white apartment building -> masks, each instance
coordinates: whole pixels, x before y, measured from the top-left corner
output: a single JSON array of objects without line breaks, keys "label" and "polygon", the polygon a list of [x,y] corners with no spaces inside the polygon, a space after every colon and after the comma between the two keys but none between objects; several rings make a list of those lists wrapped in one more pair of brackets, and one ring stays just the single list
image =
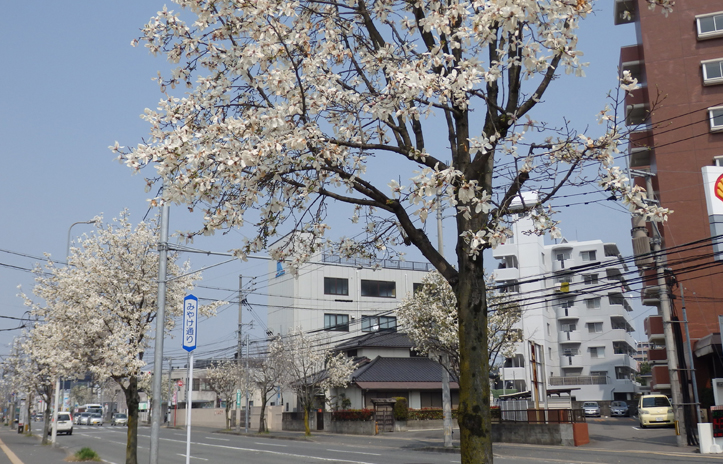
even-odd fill
[{"label": "white apartment building", "polygon": [[320,252],[298,270],[297,276],[285,269],[283,265],[271,262],[269,266],[268,301],[268,329],[274,333],[285,334],[297,326],[306,332],[315,331],[326,331],[330,337],[330,342],[339,342],[347,337],[396,328],[395,310],[433,268],[430,263],[393,260],[348,259]]},{"label": "white apartment building", "polygon": [[524,391],[533,389],[532,371],[530,367],[530,341],[537,345],[538,385],[543,384],[548,390],[572,388],[571,394],[577,401],[591,401],[632,400],[636,389],[632,377],[636,369],[634,357],[636,344],[631,334],[634,329],[629,315],[632,310],[625,294],[630,291],[624,277],[628,269],[622,260],[616,245],[598,240],[571,242],[564,240],[557,244],[545,245],[542,237],[524,232],[533,230],[531,217],[521,217],[514,225],[512,238],[494,250],[493,257],[498,260],[500,266],[494,272],[495,281],[514,299],[519,300],[523,311],[520,327],[524,341],[519,345],[515,357],[506,359],[500,373],[506,387]]}]

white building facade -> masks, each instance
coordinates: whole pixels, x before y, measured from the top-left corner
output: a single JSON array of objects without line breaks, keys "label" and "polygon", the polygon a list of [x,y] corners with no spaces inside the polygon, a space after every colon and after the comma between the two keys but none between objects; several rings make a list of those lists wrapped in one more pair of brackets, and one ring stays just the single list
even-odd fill
[{"label": "white building facade", "polygon": [[500,264],[493,274],[497,285],[514,300],[518,300],[523,312],[520,328],[524,337],[513,358],[506,359],[500,373],[506,387],[523,391],[535,389],[531,366],[531,341],[536,345],[537,379],[540,390],[543,386],[548,390],[572,388],[571,394],[577,401],[593,401],[632,400],[636,389],[632,379],[637,365],[633,357],[636,345],[631,333],[634,329],[630,316],[632,309],[625,294],[630,291],[624,277],[628,269],[620,256],[616,245],[598,240],[569,242],[563,239],[560,244],[544,245],[542,237],[524,232],[533,230],[532,218],[522,216],[513,226],[514,235],[509,241],[494,250],[493,255]]}]

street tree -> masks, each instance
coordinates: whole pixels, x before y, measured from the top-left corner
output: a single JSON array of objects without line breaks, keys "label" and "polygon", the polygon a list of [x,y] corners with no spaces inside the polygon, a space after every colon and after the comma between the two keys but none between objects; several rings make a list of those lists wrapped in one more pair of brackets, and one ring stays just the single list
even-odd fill
[{"label": "street tree", "polygon": [[269,401],[277,390],[277,388],[285,384],[287,374],[282,361],[281,350],[276,350],[267,354],[264,358],[260,359],[253,363],[253,367],[249,371],[251,386],[260,393],[261,399],[259,433],[263,433],[267,431],[266,422],[266,409]]},{"label": "street tree", "polygon": [[[633,185],[613,163],[625,135],[615,111],[620,98],[599,114],[600,127],[595,134],[577,133],[571,122],[545,121],[541,103],[559,74],[585,75],[577,34],[583,19],[593,11],[595,0],[483,0],[454,2],[390,0],[238,0],[232,1],[178,0],[184,15],[165,8],[147,23],[139,40],[152,54],[163,54],[177,67],[156,81],[164,95],[155,109],[146,109],[143,116],[152,129],[145,143],[126,149],[117,143],[111,148],[134,170],[155,166],[148,183],[163,182],[163,194],[155,202],[174,202],[203,210],[203,223],[187,237],[249,225],[236,254],[241,258],[264,249],[272,238],[292,233],[285,246],[273,248],[272,259],[285,260],[292,270],[326,245],[342,256],[393,256],[401,245],[416,247],[453,287],[458,303],[460,362],[459,422],[463,464],[492,461],[488,382],[478,381],[488,377],[487,308],[483,251],[505,241],[510,234],[512,200],[522,199],[522,213],[533,214],[537,233],[561,234],[550,204],[563,187],[598,183],[628,204],[633,212],[651,220],[664,221],[669,211],[645,202],[645,190]],[[435,248],[424,224],[429,214],[444,206],[454,208],[455,254],[451,258]],[[328,216],[347,204],[351,223],[360,225],[360,233],[330,237]],[[619,84],[623,92],[635,88],[637,82],[626,73]],[[654,8],[658,4],[667,15],[673,0],[645,0]],[[520,191],[537,190],[538,201],[524,203]],[[193,16],[193,22],[185,23],[181,16]]]},{"label": "street tree", "polygon": [[309,419],[309,413],[317,406],[322,406],[325,401],[325,396],[329,389],[346,386],[354,369],[353,359],[346,357],[344,353],[333,354],[325,346],[324,340],[320,335],[304,333],[300,328],[296,328],[284,336],[280,336],[271,342],[269,348],[270,355],[276,359],[281,369],[285,371],[286,388],[294,392],[304,413],[305,434],[310,436]]},{"label": "street tree", "polygon": [[219,399],[225,402],[225,419],[226,429],[230,429],[230,414],[231,406],[235,401],[237,389],[245,391],[246,387],[244,380],[244,373],[238,362],[234,360],[221,360],[206,369],[205,380],[209,388],[214,391]]},{"label": "street tree", "polygon": [[[151,332],[157,313],[157,282],[159,258],[157,251],[159,228],[156,220],[140,222],[134,229],[127,211],[122,211],[118,218],[104,225],[101,218],[97,218],[96,230],[82,239],[77,247],[72,247],[67,266],[59,267],[49,260],[44,267],[38,267],[34,294],[46,303],[41,306],[26,295],[22,295],[33,314],[49,328],[48,336],[58,349],[44,353],[44,358],[51,366],[78,365],[77,371],[89,371],[99,383],[112,378],[123,390],[129,413],[126,450],[126,464],[137,464],[138,403],[138,382],[145,364],[144,355],[153,336]],[[173,328],[175,319],[181,316],[184,296],[201,276],[189,272],[189,263],[180,266],[176,263],[177,255],[169,252],[165,330],[168,335]],[[215,311],[216,305],[200,306],[199,313],[210,317]]]},{"label": "street tree", "polygon": [[[422,284],[414,294],[407,297],[396,311],[399,325],[409,336],[419,354],[440,356],[445,353],[448,357],[450,374],[458,378],[460,374],[459,367],[460,354],[459,349],[459,320],[455,293],[445,278],[438,271],[432,271],[423,279]],[[488,321],[487,339],[489,366],[494,366],[499,355],[508,357],[513,353],[516,346],[522,340],[518,325],[521,319],[522,310],[519,305],[505,294],[497,293],[493,284],[488,281],[486,287],[487,291]]]}]

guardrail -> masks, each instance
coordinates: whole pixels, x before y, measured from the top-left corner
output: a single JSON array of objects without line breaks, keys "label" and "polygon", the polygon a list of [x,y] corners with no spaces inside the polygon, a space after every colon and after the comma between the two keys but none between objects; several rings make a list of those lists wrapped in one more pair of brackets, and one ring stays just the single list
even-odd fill
[{"label": "guardrail", "polygon": [[586,418],[582,409],[528,409],[526,410],[506,410],[500,411],[500,422],[515,422],[535,424],[568,423],[582,423],[586,422]]}]

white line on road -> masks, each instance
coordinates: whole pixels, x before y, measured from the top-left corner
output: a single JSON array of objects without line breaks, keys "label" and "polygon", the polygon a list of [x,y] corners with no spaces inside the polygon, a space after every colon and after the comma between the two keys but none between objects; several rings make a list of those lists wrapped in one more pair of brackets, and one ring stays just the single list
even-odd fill
[{"label": "white line on road", "polygon": [[286,447],[289,445],[275,444],[258,442],[253,443],[255,444],[265,446],[271,446],[282,447]]},{"label": "white line on road", "polygon": [[325,451],[336,452],[345,453],[358,454],[365,455],[380,456],[382,455],[377,453],[359,452],[350,451],[338,450],[328,449]]},{"label": "white line on road", "polygon": [[[273,454],[282,456],[286,456],[298,458],[311,459],[329,462],[343,462],[353,464],[375,464],[367,462],[347,460],[342,459],[326,458],[314,456],[280,452],[276,451],[259,449],[247,448],[216,444],[212,444],[200,442],[192,442],[193,445],[207,446],[242,451],[247,451],[259,453]],[[165,438],[161,438],[161,440],[181,443],[185,443],[185,441]]]},{"label": "white line on road", "polygon": [[230,439],[219,438],[213,437],[204,437],[207,439],[217,440],[224,441],[230,441]]},{"label": "white line on road", "polygon": [[[208,459],[198,457],[190,456],[190,459],[197,459],[201,460],[208,461]],[[177,453],[177,455],[185,457],[187,456],[184,454]]]}]

